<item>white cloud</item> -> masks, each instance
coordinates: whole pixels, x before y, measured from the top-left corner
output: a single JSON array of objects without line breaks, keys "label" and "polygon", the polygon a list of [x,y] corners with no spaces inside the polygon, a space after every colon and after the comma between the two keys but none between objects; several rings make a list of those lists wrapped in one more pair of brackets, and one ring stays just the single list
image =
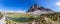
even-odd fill
[{"label": "white cloud", "polygon": [[60,2],[56,2],[56,5],[59,6],[60,6]]},{"label": "white cloud", "polygon": [[15,11],[8,10],[4,12],[9,12],[13,13]]},{"label": "white cloud", "polygon": [[0,10],[1,13],[3,10]]},{"label": "white cloud", "polygon": [[59,2],[55,2],[56,8],[55,12],[56,10],[56,12],[60,12],[60,2],[58,1]]},{"label": "white cloud", "polygon": [[8,10],[6,11],[5,12],[5,13],[9,12],[10,13],[25,13],[25,11],[20,10],[16,11]]},{"label": "white cloud", "polygon": [[25,11],[19,10],[16,12],[21,13],[25,13]]}]

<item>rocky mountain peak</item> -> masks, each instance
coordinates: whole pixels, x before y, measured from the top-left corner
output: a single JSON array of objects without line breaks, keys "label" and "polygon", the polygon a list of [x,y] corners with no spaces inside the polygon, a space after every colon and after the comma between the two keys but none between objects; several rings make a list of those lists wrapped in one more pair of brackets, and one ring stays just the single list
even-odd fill
[{"label": "rocky mountain peak", "polygon": [[38,13],[46,11],[47,12],[52,12],[52,10],[44,7],[39,7],[36,3],[35,5],[30,7],[30,8],[27,12],[27,13],[32,12],[37,12],[38,10]]}]

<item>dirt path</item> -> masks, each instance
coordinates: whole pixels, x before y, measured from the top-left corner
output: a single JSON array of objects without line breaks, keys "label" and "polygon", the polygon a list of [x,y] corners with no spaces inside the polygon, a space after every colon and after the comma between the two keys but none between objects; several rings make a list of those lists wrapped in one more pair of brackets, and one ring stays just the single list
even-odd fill
[{"label": "dirt path", "polygon": [[54,24],[60,24],[60,21],[54,21]]}]

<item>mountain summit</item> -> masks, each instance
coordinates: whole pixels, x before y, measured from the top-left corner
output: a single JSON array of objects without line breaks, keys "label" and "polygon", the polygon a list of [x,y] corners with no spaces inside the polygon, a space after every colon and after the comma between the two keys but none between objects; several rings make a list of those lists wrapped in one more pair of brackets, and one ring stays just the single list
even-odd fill
[{"label": "mountain summit", "polygon": [[33,13],[34,14],[42,14],[46,13],[50,13],[54,12],[50,9],[42,7],[39,7],[38,4],[34,4],[36,5],[30,7],[30,9],[26,12],[29,14]]}]

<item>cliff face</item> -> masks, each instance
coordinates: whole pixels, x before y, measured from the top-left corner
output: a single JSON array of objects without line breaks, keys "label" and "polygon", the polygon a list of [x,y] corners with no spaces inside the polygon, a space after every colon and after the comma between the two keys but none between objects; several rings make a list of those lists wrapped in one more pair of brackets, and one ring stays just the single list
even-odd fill
[{"label": "cliff face", "polygon": [[54,12],[52,10],[47,8],[41,7],[39,7],[36,3],[35,5],[30,7],[30,9],[26,12],[29,13],[33,12],[34,13],[35,12],[37,13],[46,12],[44,11],[49,12]]}]

